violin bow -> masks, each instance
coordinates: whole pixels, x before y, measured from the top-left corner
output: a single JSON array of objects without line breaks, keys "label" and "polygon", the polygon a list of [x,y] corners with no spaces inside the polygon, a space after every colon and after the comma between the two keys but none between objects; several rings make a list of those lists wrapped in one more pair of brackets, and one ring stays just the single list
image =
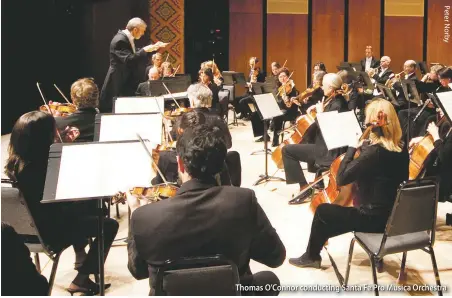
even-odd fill
[{"label": "violin bow", "polygon": [[152,154],[147,147],[144,141],[138,132],[136,135],[139,140],[143,146],[145,150],[149,156],[151,160],[152,164],[153,165],[154,165],[157,170],[159,175],[163,181],[165,185],[169,185],[168,181],[165,178],[160,169],[159,169],[152,156]]},{"label": "violin bow", "polygon": [[66,100],[67,103],[71,104],[71,103],[63,93],[57,86],[55,83],[54,86],[65,100]]},{"label": "violin bow", "polygon": [[170,91],[167,87],[165,83],[162,82],[163,85],[166,90],[171,97],[178,107],[178,108],[182,108],[180,106]]},{"label": "violin bow", "polygon": [[[39,82],[36,83],[37,87],[40,94],[45,106],[46,106],[51,116],[55,119],[55,117],[50,108],[50,107],[46,101],[44,96],[40,88],[39,83]],[[60,140],[61,143],[64,143],[60,134],[59,130],[57,129],[56,128],[57,135]]]},{"label": "violin bow", "polygon": [[172,143],[173,141],[170,131],[169,133],[169,129],[165,126],[167,125],[163,122],[163,119],[165,119],[165,117],[164,113],[163,113],[161,108],[158,103],[158,100],[156,100],[156,103],[160,113],[162,117],[162,120],[165,132],[169,138]]},{"label": "violin bow", "polygon": [[180,64],[179,64],[173,74],[172,77],[176,77],[175,76],[180,67]]},{"label": "violin bow", "polygon": [[287,62],[287,59],[286,59],[282,67],[283,68],[284,68]]}]

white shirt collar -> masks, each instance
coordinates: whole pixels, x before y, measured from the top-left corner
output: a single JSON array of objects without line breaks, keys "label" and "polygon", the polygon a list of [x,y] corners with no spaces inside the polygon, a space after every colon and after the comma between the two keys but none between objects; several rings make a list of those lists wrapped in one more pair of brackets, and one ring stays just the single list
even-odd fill
[{"label": "white shirt collar", "polygon": [[367,58],[366,56],[366,61],[372,61],[372,57]]},{"label": "white shirt collar", "polygon": [[129,30],[125,29],[121,31],[127,36],[132,47],[134,54],[135,52],[134,38],[131,34]]}]

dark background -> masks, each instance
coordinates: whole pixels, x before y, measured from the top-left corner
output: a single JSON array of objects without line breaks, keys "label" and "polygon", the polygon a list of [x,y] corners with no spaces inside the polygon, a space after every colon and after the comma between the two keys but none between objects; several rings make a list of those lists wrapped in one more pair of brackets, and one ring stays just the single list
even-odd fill
[{"label": "dark background", "polygon": [[[92,77],[101,89],[109,64],[109,45],[112,38],[119,29],[124,29],[128,20],[133,17],[139,17],[149,22],[149,0],[2,0],[2,65],[1,98],[2,118],[1,122],[2,134],[9,133],[16,120],[23,114],[36,109],[43,103],[36,86],[38,81],[47,100],[65,102],[52,84],[56,84],[69,99],[70,85],[80,77]],[[228,0],[186,0],[185,30],[186,34],[185,63],[186,73],[192,73],[192,78],[196,79],[200,63],[211,58],[215,53],[215,59],[222,69],[228,69],[228,19],[229,15]],[[149,25],[148,30],[142,38],[136,42],[137,48],[149,43]],[[216,39],[215,45],[209,42]]]}]

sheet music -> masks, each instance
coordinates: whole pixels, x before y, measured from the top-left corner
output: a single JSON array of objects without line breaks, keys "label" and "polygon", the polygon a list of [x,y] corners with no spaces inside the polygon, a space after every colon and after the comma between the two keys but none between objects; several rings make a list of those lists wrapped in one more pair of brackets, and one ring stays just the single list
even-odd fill
[{"label": "sheet music", "polygon": [[139,140],[136,135],[138,132],[144,139],[148,139],[152,144],[160,144],[162,140],[162,117],[160,113],[158,114],[143,114],[129,115],[125,114],[109,115],[101,115],[101,122],[99,142],[114,141]]},{"label": "sheet music", "polygon": [[267,94],[255,95],[253,96],[255,100],[259,110],[262,115],[264,120],[269,119],[271,119],[275,117],[283,115],[275,99],[274,95],[270,93],[265,93]]},{"label": "sheet music", "polygon": [[125,113],[157,113],[164,112],[164,97],[118,97],[115,102],[115,110],[114,108],[116,114]]},{"label": "sheet music", "polygon": [[329,150],[347,146],[355,141],[362,135],[362,131],[360,126],[353,111],[338,113],[336,110],[331,112],[326,112],[317,114],[317,117],[322,134],[328,149]]},{"label": "sheet music", "polygon": [[437,96],[443,106],[445,110],[444,112],[449,116],[449,120],[450,119],[452,118],[452,91],[447,91],[449,92],[444,92],[436,93]]},{"label": "sheet music", "polygon": [[128,143],[100,143],[63,146],[55,199],[59,200],[83,198],[107,196],[113,196],[119,191],[125,191],[135,186],[150,186],[152,177],[151,162],[150,158],[139,142],[132,142]]}]

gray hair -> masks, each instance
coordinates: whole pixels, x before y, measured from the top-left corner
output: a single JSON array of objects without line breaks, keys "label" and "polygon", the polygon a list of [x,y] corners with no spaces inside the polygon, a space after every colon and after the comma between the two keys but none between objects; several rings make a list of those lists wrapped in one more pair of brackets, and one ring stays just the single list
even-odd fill
[{"label": "gray hair", "polygon": [[391,62],[391,60],[389,56],[382,56],[380,60],[388,60],[386,61]]},{"label": "gray hair", "polygon": [[413,67],[415,70],[417,65],[416,61],[412,60],[408,60],[403,64],[406,65]]},{"label": "gray hair", "polygon": [[132,19],[128,21],[126,28],[127,30],[131,31],[135,28],[143,27],[146,28],[147,26],[147,24],[141,19],[137,17],[136,18],[132,18]]},{"label": "gray hair", "polygon": [[334,73],[327,73],[329,74],[325,74],[323,78],[323,86],[328,85],[332,87],[332,89],[336,90],[340,88],[343,83],[342,79],[341,78],[338,74]]},{"label": "gray hair", "polygon": [[194,84],[190,85],[187,91],[188,97],[193,108],[207,107],[211,107],[212,103],[212,92],[209,88],[204,85],[200,83],[196,83],[198,84]]}]

